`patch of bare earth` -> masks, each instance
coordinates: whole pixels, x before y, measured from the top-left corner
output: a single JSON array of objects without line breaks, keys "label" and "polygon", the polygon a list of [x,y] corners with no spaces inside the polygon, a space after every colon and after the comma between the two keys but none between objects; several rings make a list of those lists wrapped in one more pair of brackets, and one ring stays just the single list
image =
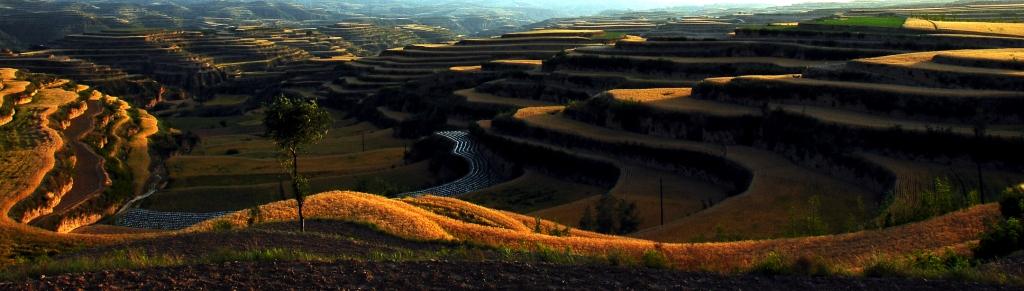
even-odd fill
[{"label": "patch of bare earth", "polygon": [[90,290],[144,289],[149,290],[175,289],[196,290],[202,289],[223,290],[286,290],[367,289],[412,290],[493,289],[528,290],[545,289],[603,290],[611,289],[672,290],[704,289],[713,290],[999,290],[1011,290],[1011,287],[959,282],[913,279],[841,277],[761,276],[750,275],[726,276],[703,273],[689,273],[666,270],[601,266],[571,266],[542,263],[429,261],[402,262],[338,261],[329,263],[311,262],[236,262],[138,270],[116,270],[55,276],[15,283],[0,283],[0,289],[43,290],[83,289]]}]

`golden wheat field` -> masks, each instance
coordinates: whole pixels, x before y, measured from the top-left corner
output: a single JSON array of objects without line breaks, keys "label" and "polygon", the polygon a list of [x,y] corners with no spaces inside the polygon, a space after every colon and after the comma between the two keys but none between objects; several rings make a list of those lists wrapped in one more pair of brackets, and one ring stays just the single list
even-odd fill
[{"label": "golden wheat field", "polygon": [[617,100],[642,103],[646,106],[665,111],[674,112],[698,112],[721,116],[729,116],[760,115],[761,113],[758,108],[753,107],[693,98],[691,98],[692,88],[656,88],[654,89],[621,89],[611,90],[601,94],[604,96],[609,96]]},{"label": "golden wheat field", "polygon": [[501,64],[523,65],[527,65],[538,66],[544,62],[542,60],[526,59],[505,59],[501,60],[495,60],[490,63]]},{"label": "golden wheat field", "polygon": [[0,80],[7,80],[16,79],[17,69],[9,68],[0,68]]},{"label": "golden wheat field", "polygon": [[1017,37],[1024,36],[1024,23],[1008,23],[986,22],[947,21],[936,21],[913,18],[908,18],[904,23],[903,27],[908,29],[919,30],[943,32],[955,32],[988,34],[1006,36],[1015,36]]},{"label": "golden wheat field", "polygon": [[476,65],[478,66],[454,66],[449,68],[450,71],[459,72],[478,72],[482,70],[482,66]]},{"label": "golden wheat field", "polygon": [[[720,243],[660,243],[639,239],[620,237],[575,230],[564,236],[556,236],[545,233],[563,226],[543,220],[541,232],[534,231],[535,220],[531,217],[483,208],[453,198],[431,197],[409,198],[397,200],[375,195],[353,192],[333,191],[310,196],[306,201],[306,217],[372,224],[383,231],[407,239],[421,241],[439,240],[468,242],[499,247],[536,247],[540,245],[587,255],[605,255],[611,251],[640,256],[644,251],[661,251],[677,266],[683,269],[727,271],[752,264],[755,260],[772,251],[796,257],[805,256],[822,257],[847,268],[856,269],[875,257],[896,255],[914,251],[962,250],[965,245],[974,240],[985,225],[985,220],[997,216],[996,205],[983,205],[922,222],[893,228],[838,235],[773,240]],[[246,227],[250,221],[257,223],[296,220],[295,201],[291,200],[261,206],[255,219],[251,210],[244,210],[197,225],[184,231],[188,232],[209,230],[222,223],[229,223],[237,227]]]}]

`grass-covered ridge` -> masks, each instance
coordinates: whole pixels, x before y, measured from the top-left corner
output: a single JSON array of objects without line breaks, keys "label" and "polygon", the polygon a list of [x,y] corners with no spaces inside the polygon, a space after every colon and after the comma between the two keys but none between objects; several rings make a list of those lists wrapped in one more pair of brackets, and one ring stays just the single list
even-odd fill
[{"label": "grass-covered ridge", "polygon": [[[922,222],[886,229],[836,235],[801,238],[723,243],[663,243],[626,237],[606,235],[574,229],[564,232],[566,226],[521,215],[508,212],[491,210],[452,198],[430,197],[396,200],[364,193],[335,191],[314,195],[308,198],[306,206],[307,217],[315,219],[328,219],[371,224],[381,231],[410,241],[464,243],[500,248],[535,249],[541,246],[585,256],[601,255],[615,251],[629,258],[642,259],[645,253],[657,251],[664,255],[668,261],[682,269],[726,271],[750,267],[752,262],[772,252],[793,258],[808,257],[828,257],[828,263],[842,269],[860,269],[869,264],[874,256],[897,256],[915,251],[936,252],[948,249],[956,250],[978,237],[985,227],[985,220],[998,215],[995,205],[979,206]],[[258,211],[241,211],[194,226],[186,231],[203,231],[244,228],[262,223],[290,221],[295,219],[294,201],[289,200],[261,206]]]}]

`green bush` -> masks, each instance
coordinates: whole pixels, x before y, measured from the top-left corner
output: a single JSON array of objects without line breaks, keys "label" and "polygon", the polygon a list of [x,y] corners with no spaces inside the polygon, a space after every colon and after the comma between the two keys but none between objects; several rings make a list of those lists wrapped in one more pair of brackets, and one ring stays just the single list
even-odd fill
[{"label": "green bush", "polygon": [[214,221],[212,228],[213,231],[225,231],[233,229],[233,225],[229,221],[225,220],[219,220],[215,222]]},{"label": "green bush", "polygon": [[776,252],[770,252],[768,255],[759,261],[750,268],[749,273],[768,275],[780,275],[791,274],[792,271],[784,255]]},{"label": "green bush", "polygon": [[779,253],[775,252],[771,252],[765,257],[753,265],[748,271],[750,273],[766,275],[797,275],[826,276],[839,274],[841,272],[824,260],[819,257],[801,257],[795,260],[791,260]]},{"label": "green bush", "polygon": [[978,246],[973,250],[975,257],[983,259],[992,258],[1009,254],[1024,247],[1024,241],[1021,236],[1024,235],[1024,227],[1018,219],[1011,217],[1011,218],[1001,221],[991,226],[989,230],[983,234]]},{"label": "green bush", "polygon": [[1019,189],[1011,188],[1004,192],[1000,201],[999,202],[1001,214],[1006,218],[1024,218],[1023,213],[1024,215],[1024,192]]},{"label": "green bush", "polygon": [[916,253],[901,259],[883,259],[877,260],[872,264],[864,269],[863,274],[869,277],[907,277],[930,278],[961,279],[970,279],[979,277],[974,267],[974,263],[967,257],[950,252],[943,253],[945,254],[927,253]]},{"label": "green bush", "polygon": [[671,265],[666,255],[659,250],[648,250],[643,253],[642,259],[643,265],[649,268],[664,269],[670,268]]},{"label": "green bush", "polygon": [[590,208],[585,209],[584,215],[579,223],[581,229],[594,231],[609,234],[625,234],[635,232],[638,228],[641,222],[636,210],[636,204],[610,195],[603,195],[596,206],[596,216],[591,215],[592,212]]},{"label": "green bush", "polygon": [[574,254],[571,250],[567,248],[562,251],[560,251],[546,245],[538,244],[534,252],[535,259],[538,261],[559,264],[574,264],[583,258],[582,257]]},{"label": "green bush", "polygon": [[820,257],[801,257],[792,263],[792,267],[791,268],[795,273],[800,274],[816,276],[824,276],[833,275],[839,273],[837,269]]},{"label": "green bush", "polygon": [[612,266],[633,266],[638,264],[635,258],[627,253],[621,250],[616,249],[611,251],[606,254],[605,258],[608,264]]}]

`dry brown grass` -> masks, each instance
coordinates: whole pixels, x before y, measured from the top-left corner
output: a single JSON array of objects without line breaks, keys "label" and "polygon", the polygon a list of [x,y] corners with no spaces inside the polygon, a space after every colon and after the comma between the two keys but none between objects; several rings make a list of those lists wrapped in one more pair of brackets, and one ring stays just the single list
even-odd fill
[{"label": "dry brown grass", "polygon": [[489,62],[491,63],[498,64],[517,65],[536,66],[540,66],[544,64],[544,60],[538,59],[496,59]]},{"label": "dry brown grass", "polygon": [[510,229],[518,231],[526,231],[531,230],[523,222],[510,217],[503,213],[484,207],[460,200],[456,199],[433,196],[425,196],[416,198],[407,198],[401,199],[402,201],[416,206],[422,208],[434,208],[439,209],[444,212],[455,213],[462,215],[469,215],[483,222],[487,225],[491,225],[502,228]]},{"label": "dry brown grass", "polygon": [[474,66],[454,66],[449,68],[450,71],[459,72],[479,72],[482,70],[482,66],[478,65]]},{"label": "dry brown grass", "polygon": [[[450,240],[454,238],[430,218],[441,217],[428,211],[400,201],[389,199],[376,195],[353,192],[334,191],[311,196],[305,202],[304,215],[308,218],[337,219],[346,221],[372,224],[386,232],[406,239],[419,241],[424,240]],[[273,203],[259,207],[258,222],[293,221],[297,219],[297,212],[294,200],[288,200]],[[222,221],[226,221],[238,227],[245,227],[251,217],[250,211],[244,210],[216,219],[201,223],[187,230],[209,230]]]},{"label": "dry brown grass", "polygon": [[5,80],[3,81],[15,79],[18,70],[17,69],[9,68],[0,68],[0,80]]},{"label": "dry brown grass", "polygon": [[555,114],[560,112],[566,107],[562,106],[546,106],[542,107],[533,107],[523,108],[516,111],[514,117],[519,119],[523,119],[535,116]]},{"label": "dry brown grass", "polygon": [[647,106],[664,111],[691,112],[698,112],[724,116],[760,115],[760,111],[756,108],[747,106],[691,98],[691,88],[656,88],[652,89],[619,89],[607,91],[605,94],[617,100],[636,102],[640,102]]},{"label": "dry brown grass", "polygon": [[28,85],[32,83],[25,81],[3,81],[5,82],[0,82],[0,84],[3,84],[2,90],[0,90],[0,102],[4,101],[6,96],[21,93],[25,91]]},{"label": "dry brown grass", "polygon": [[622,89],[610,90],[605,92],[615,99],[619,100],[641,102],[645,103],[669,99],[684,98],[690,96],[692,89],[690,88],[653,88],[649,89]]},{"label": "dry brown grass", "polygon": [[904,23],[903,27],[909,29],[918,30],[933,31],[941,33],[975,33],[982,34],[1019,37],[1024,36],[1024,23],[1008,23],[986,22],[969,22],[947,21],[934,21],[915,18],[908,18]]},{"label": "dry brown grass", "polygon": [[[395,200],[363,193],[334,191],[311,196],[307,203],[309,217],[374,224],[383,231],[412,240],[429,240],[462,241],[498,247],[529,248],[544,245],[558,250],[567,249],[577,254],[602,255],[615,251],[639,257],[644,251],[657,249],[666,254],[674,266],[689,270],[705,270],[728,271],[750,266],[754,261],[773,251],[791,257],[823,257],[844,268],[855,269],[862,267],[876,256],[896,255],[917,251],[936,251],[948,248],[959,248],[976,239],[985,226],[985,220],[998,216],[997,207],[993,204],[976,207],[918,223],[887,229],[828,236],[744,242],[686,244],[664,243],[605,235],[575,230],[568,236],[550,236],[519,227],[532,225],[533,218],[525,216],[473,207],[449,198],[426,197]],[[476,211],[476,217],[491,217],[513,226],[490,226],[458,220],[416,207],[415,203],[442,204],[464,211]],[[260,207],[259,222],[295,220],[294,201],[283,201]],[[185,231],[205,231],[224,221],[239,227],[246,227],[250,211],[240,211],[225,217],[205,222]],[[550,229],[562,226],[544,221],[544,227]]]}]

